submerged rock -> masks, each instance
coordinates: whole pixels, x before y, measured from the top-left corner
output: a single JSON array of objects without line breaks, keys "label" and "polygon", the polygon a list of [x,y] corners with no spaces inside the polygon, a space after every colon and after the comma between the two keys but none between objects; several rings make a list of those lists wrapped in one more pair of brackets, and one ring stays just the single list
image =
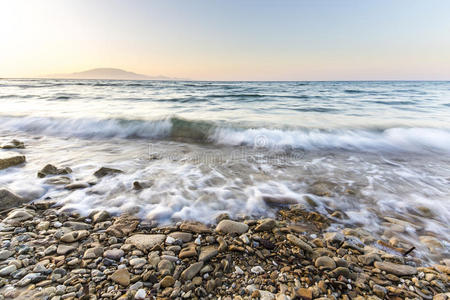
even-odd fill
[{"label": "submerged rock", "polygon": [[21,155],[10,155],[8,156],[4,156],[0,157],[0,170],[2,170],[10,167],[19,165],[25,162],[26,160],[25,156]]},{"label": "submerged rock", "polygon": [[110,168],[106,167],[102,167],[96,171],[93,175],[98,178],[101,178],[110,175],[119,174],[124,173],[124,172],[118,169]]},{"label": "submerged rock", "polygon": [[43,178],[49,175],[66,175],[72,173],[72,169],[68,167],[60,168],[55,167],[54,165],[48,164],[46,166],[39,171],[37,175],[39,178]]},{"label": "submerged rock", "polygon": [[24,149],[25,147],[24,143],[16,139],[14,139],[9,142],[2,145],[0,148],[5,149]]}]

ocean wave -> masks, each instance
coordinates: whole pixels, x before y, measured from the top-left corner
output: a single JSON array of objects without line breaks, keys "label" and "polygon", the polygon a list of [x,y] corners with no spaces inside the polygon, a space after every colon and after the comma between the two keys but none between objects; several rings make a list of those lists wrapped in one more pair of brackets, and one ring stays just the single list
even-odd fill
[{"label": "ocean wave", "polygon": [[154,120],[100,119],[71,119],[36,117],[0,117],[1,129],[67,137],[92,138],[113,138],[170,139],[187,142],[208,143],[221,145],[259,147],[271,149],[278,148],[283,148],[311,150],[386,151],[413,152],[450,152],[450,129],[406,127],[397,127],[382,129],[335,129],[331,130],[303,128],[282,129],[261,127],[254,128],[242,127],[231,124],[222,124],[200,120],[190,120],[177,117],[170,117]]}]

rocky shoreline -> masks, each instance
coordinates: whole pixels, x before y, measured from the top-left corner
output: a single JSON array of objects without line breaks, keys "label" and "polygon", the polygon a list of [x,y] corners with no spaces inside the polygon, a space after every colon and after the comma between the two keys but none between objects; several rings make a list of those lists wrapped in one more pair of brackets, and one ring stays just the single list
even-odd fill
[{"label": "rocky shoreline", "polygon": [[[75,212],[64,210],[50,199],[32,203],[8,190],[0,189],[1,208],[0,217],[0,299],[180,299],[436,299],[450,299],[450,258],[430,267],[414,256],[414,247],[408,248],[394,240],[380,240],[360,228],[345,228],[336,232],[329,232],[332,219],[294,204],[279,210],[274,219],[254,219],[247,217],[233,221],[225,214],[218,217],[215,225],[186,221],[164,226],[126,214],[112,216],[106,211],[95,211],[86,217]],[[79,189],[95,183],[96,179],[123,172],[112,168],[102,168],[93,174],[92,182],[71,182],[67,175],[73,171],[69,168],[58,168],[48,164],[37,173],[39,178],[50,177],[51,184],[63,184],[65,189]],[[0,159],[0,170],[25,163],[25,157],[18,154]],[[14,140],[4,145],[2,149],[24,149],[24,143]],[[134,182],[133,189],[145,189],[145,182]],[[399,221],[391,218],[390,223],[400,226]],[[341,212],[336,211],[331,217],[338,218]]]},{"label": "rocky shoreline", "polygon": [[419,260],[409,255],[398,255],[374,247],[376,240],[362,230],[349,228],[339,232],[324,232],[330,222],[326,217],[296,206],[280,210],[276,219],[251,220],[229,220],[228,215],[220,215],[216,227],[194,222],[182,222],[168,226],[161,226],[140,220],[130,215],[111,216],[105,211],[99,211],[84,217],[74,212],[61,212],[53,202],[38,202],[13,209],[1,215],[0,232],[1,239],[0,262],[0,298],[33,299],[204,299],[405,299],[447,299],[450,295],[449,291],[450,260],[445,260],[439,265],[423,267]]}]

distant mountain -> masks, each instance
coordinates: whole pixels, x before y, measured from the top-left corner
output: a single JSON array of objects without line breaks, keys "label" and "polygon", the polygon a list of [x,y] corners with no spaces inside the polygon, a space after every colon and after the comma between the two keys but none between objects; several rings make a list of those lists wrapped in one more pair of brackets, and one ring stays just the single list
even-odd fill
[{"label": "distant mountain", "polygon": [[63,74],[55,74],[42,76],[45,78],[71,79],[104,79],[127,80],[186,80],[181,78],[172,78],[164,76],[149,76],[126,71],[121,69],[113,68],[96,68],[85,71],[73,73]]}]

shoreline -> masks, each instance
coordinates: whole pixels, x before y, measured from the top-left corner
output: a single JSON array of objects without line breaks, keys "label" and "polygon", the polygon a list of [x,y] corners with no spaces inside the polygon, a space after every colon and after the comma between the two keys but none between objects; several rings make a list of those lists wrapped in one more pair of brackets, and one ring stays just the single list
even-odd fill
[{"label": "shoreline", "polygon": [[229,220],[227,215],[220,215],[216,226],[186,221],[166,226],[158,226],[125,214],[113,217],[105,211],[94,212],[85,218],[74,212],[60,212],[53,202],[43,201],[23,205],[1,214],[0,297],[23,299],[141,299],[203,299],[350,299],[399,299],[403,298],[446,299],[449,288],[450,260],[446,259],[439,265],[423,267],[421,261],[408,254],[402,256],[408,249],[381,248],[373,245],[389,245],[389,241],[378,241],[363,230],[346,228],[340,232],[325,232],[331,221],[319,213],[306,211],[299,204],[279,211],[274,219]]}]

